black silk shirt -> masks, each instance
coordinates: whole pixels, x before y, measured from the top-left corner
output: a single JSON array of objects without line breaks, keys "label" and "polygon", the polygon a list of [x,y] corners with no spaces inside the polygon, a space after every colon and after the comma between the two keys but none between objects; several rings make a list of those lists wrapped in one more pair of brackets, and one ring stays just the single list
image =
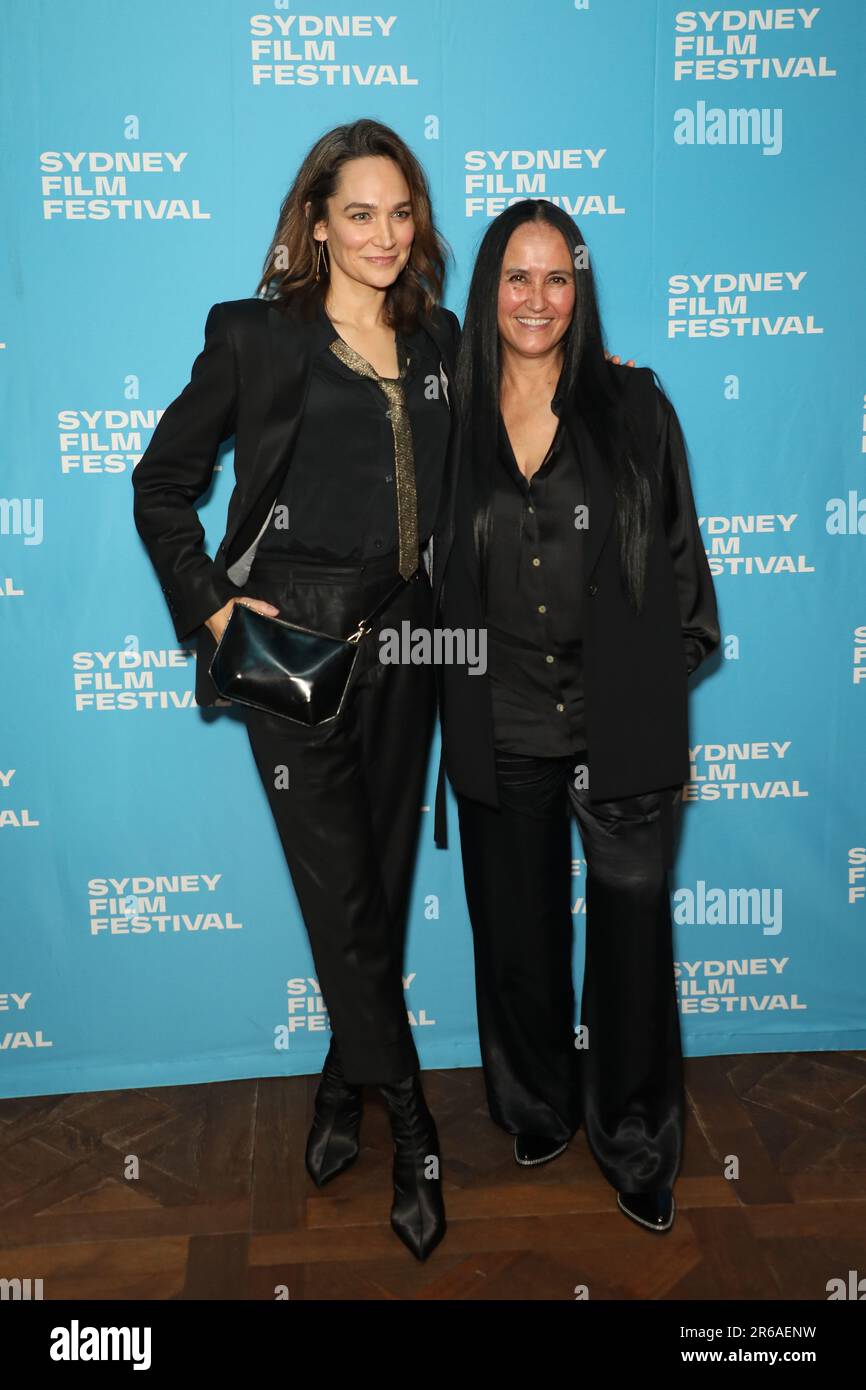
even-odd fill
[{"label": "black silk shirt", "polygon": [[[270,558],[288,555],[338,563],[359,563],[398,551],[397,508],[393,434],[387,398],[375,381],[358,374],[331,352],[328,343],[339,336],[321,305],[316,312],[331,332],[313,362],[308,395],[286,478],[256,553]],[[403,382],[412,435],[416,488],[419,544],[424,544],[434,530],[450,426],[450,412],[439,377],[439,358],[436,346],[420,326],[407,337],[397,334],[398,363],[410,358]]]},{"label": "black silk shirt", "polygon": [[584,747],[582,660],[583,596],[583,544],[587,523],[583,477],[577,450],[565,423],[561,420],[547,456],[529,481],[520,473],[503,420],[500,414],[498,462],[494,492],[487,595],[488,665],[496,746],[510,752],[544,756],[568,755]]},{"label": "black silk shirt", "polygon": [[[496,746],[506,751],[539,756],[569,755],[587,748],[583,713],[582,637],[584,581],[583,541],[586,531],[575,527],[576,509],[587,502],[577,450],[562,420],[546,460],[529,482],[520,473],[500,414],[499,457],[501,463],[494,495],[488,595],[488,665]],[[670,481],[662,499],[666,537],[675,577],[687,674],[691,673],[719,641],[714,589],[693,504],[687,505],[688,469],[683,435],[674,408],[662,393],[656,393],[657,473]],[[562,403],[554,396],[554,409],[558,414]]]}]

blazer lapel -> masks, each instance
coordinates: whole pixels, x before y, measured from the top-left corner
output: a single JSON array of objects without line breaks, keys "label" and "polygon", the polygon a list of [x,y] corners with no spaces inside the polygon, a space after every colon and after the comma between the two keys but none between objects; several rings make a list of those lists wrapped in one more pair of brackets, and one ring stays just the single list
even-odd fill
[{"label": "blazer lapel", "polygon": [[[268,377],[269,397],[258,436],[255,454],[241,500],[241,521],[226,544],[227,573],[234,583],[242,586],[248,577],[257,545],[268,523],[286,471],[303,414],[313,358],[318,349],[334,336],[333,328],[318,316],[311,322],[303,322],[295,312],[286,313],[270,305],[268,309],[267,346],[262,367]],[[248,361],[261,361],[260,357],[249,355]]]},{"label": "blazer lapel", "polygon": [[592,435],[575,405],[572,401],[565,410],[565,422],[577,450],[583,472],[589,516],[584,563],[584,575],[588,582],[597,563],[612,522],[614,513],[614,499],[609,475]]},{"label": "blazer lapel", "polygon": [[432,597],[435,611],[447,561],[454,535],[456,487],[459,473],[460,439],[459,418],[453,384],[456,370],[456,354],[450,331],[444,330],[444,321],[437,316],[426,317],[422,326],[436,346],[440,355],[440,380],[450,412],[450,428],[441,493],[438,522],[434,532],[432,552]]}]

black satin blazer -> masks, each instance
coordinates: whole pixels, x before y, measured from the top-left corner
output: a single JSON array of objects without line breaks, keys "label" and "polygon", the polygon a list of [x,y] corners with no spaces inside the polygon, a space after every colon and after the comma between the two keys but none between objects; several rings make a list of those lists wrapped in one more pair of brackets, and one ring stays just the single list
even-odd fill
[{"label": "black satin blazer", "polygon": [[[720,644],[715,592],[695,510],[685,446],[676,413],[649,368],[629,368],[608,363],[626,391],[625,404],[637,426],[640,448],[639,464],[650,482],[653,520],[648,558],[646,596],[642,613],[636,617],[628,606],[620,575],[612,484],[605,463],[573,401],[558,403],[581,458],[591,522],[586,534],[583,669],[590,800],[611,800],[684,784],[689,779],[687,676]],[[486,675],[471,674],[468,665],[441,666],[439,682],[445,768],[455,791],[494,807],[498,805],[490,690]],[[470,469],[464,464],[458,471],[451,529],[440,544],[440,578],[437,620],[444,628],[482,628],[484,624],[479,585],[479,567],[473,537]],[[437,843],[445,843],[440,766]],[[448,556],[442,576],[443,550]]]},{"label": "black satin blazer", "polygon": [[[264,299],[247,298],[214,304],[207,315],[204,347],[193,364],[189,383],[164,412],[132,476],[135,523],[159,578],[180,643],[193,636],[197,650],[195,697],[198,705],[213,705],[219,697],[207,670],[216,645],[204,622],[246,583],[258,544],[283,483],[304,408],[313,356],[323,342],[327,326],[317,319],[307,323],[294,309],[287,311]],[[220,444],[233,435],[235,484],[229,501],[226,531],[212,560],[204,550],[204,532],[194,504],[210,486]],[[443,388],[448,400],[460,330],[458,320],[451,311],[438,306],[421,324],[439,350]],[[443,515],[448,515],[456,456],[456,429],[451,428],[443,482]],[[431,578],[436,595],[439,585],[434,531]]]}]

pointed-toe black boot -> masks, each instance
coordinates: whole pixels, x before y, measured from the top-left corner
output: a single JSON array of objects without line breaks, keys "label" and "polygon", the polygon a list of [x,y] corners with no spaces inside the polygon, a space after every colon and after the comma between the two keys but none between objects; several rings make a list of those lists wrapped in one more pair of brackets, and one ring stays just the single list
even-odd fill
[{"label": "pointed-toe black boot", "polygon": [[345,1082],[333,1036],[315,1099],[314,1119],[307,1142],[305,1164],[311,1179],[320,1187],[345,1170],[356,1160],[360,1149],[359,1133],[362,1110],[362,1087]]},{"label": "pointed-toe black boot", "polygon": [[405,1080],[379,1088],[388,1106],[395,1147],[393,1165],[394,1200],[391,1212],[391,1225],[397,1236],[421,1262],[425,1260],[445,1234],[446,1225],[441,1186],[439,1144],[435,1124],[427,1106],[421,1086],[420,1076],[417,1072]]},{"label": "pointed-toe black boot", "polygon": [[669,1230],[673,1223],[676,1207],[672,1191],[668,1188],[662,1188],[651,1192],[635,1194],[617,1193],[618,1204],[625,1215],[646,1229],[660,1234]]},{"label": "pointed-toe black boot", "polygon": [[568,1141],[558,1142],[548,1138],[527,1132],[516,1135],[514,1141],[514,1156],[517,1163],[522,1166],[539,1166],[552,1160],[564,1152],[568,1145]]}]

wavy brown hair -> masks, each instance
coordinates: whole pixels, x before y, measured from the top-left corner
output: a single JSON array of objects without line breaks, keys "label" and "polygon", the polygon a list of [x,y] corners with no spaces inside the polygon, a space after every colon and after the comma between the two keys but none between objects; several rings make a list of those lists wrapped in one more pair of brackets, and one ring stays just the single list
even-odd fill
[{"label": "wavy brown hair", "polygon": [[426,316],[442,298],[449,245],[435,227],[427,178],[420,163],[403,140],[389,127],[370,119],[361,119],[329,130],[311,147],[282,203],[277,224],[256,292],[285,310],[296,305],[305,318],[311,317],[318,303],[324,300],[330,281],[327,255],[323,255],[319,281],[315,279],[318,245],[312,234],[316,222],[328,219],[326,200],[335,194],[342,165],[359,157],[378,156],[389,158],[399,166],[409,188],[415,235],[409,260],[385,296],[385,321],[401,332],[413,332],[420,316]]}]

